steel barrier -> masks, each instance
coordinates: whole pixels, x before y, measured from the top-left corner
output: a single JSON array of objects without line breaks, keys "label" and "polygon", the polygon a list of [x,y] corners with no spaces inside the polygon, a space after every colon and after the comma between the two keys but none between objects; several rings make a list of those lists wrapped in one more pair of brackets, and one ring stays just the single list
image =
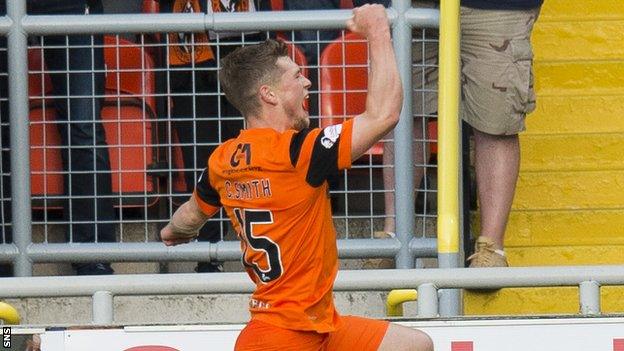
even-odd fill
[{"label": "steel barrier", "polygon": [[[431,318],[440,316],[439,289],[495,289],[509,287],[546,287],[579,286],[579,313],[584,315],[593,314],[600,314],[600,286],[624,285],[624,266],[571,266],[569,267],[485,268],[456,268],[419,270],[411,269],[398,269],[389,274],[387,270],[357,270],[339,271],[334,287],[334,291],[389,291],[393,289],[401,289],[418,288],[418,318]],[[145,295],[223,294],[228,293],[251,293],[255,287],[245,273],[223,273],[221,274],[201,274],[201,279],[195,274],[157,275],[126,275],[87,277],[34,277],[4,278],[5,283],[0,288],[0,298],[93,296],[93,323],[98,324],[112,324],[114,320],[113,296]]]}]

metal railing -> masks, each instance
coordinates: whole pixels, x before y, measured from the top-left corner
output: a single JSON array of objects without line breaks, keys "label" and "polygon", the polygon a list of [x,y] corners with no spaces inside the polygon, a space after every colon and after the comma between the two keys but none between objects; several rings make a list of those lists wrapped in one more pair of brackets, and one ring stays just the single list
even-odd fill
[{"label": "metal railing", "polygon": [[[442,23],[438,9],[412,9],[409,0],[394,0],[387,14],[393,29],[393,39],[404,87],[404,103],[399,124],[394,133],[395,175],[396,239],[352,238],[347,234],[345,239],[338,240],[340,258],[372,257],[383,258],[395,258],[397,268],[413,268],[417,257],[437,257],[441,267],[459,267],[459,193],[458,76],[458,18],[459,0],[442,0]],[[13,262],[16,276],[32,276],[32,263],[61,262],[126,261],[179,261],[240,260],[240,250],[237,242],[199,243],[169,249],[158,242],[148,242],[147,233],[145,242],[95,243],[50,243],[47,235],[42,243],[33,243],[33,225],[30,176],[29,111],[27,52],[29,37],[46,35],[145,33],[225,31],[290,31],[304,29],[342,29],[351,12],[347,10],[239,13],[235,14],[139,14],[117,15],[26,15],[26,0],[7,1],[7,17],[0,18],[0,34],[7,35],[7,40],[11,149],[12,220],[13,244],[0,244],[0,262]],[[414,233],[415,224],[415,203],[412,151],[413,144],[412,59],[412,28],[437,28],[440,22],[441,28],[439,124],[439,172],[438,212],[437,239]],[[444,314],[459,314],[458,292],[442,293]],[[348,234],[350,215],[347,210],[345,226]],[[157,226],[165,223],[166,217],[153,221]],[[372,234],[373,218],[371,209],[370,221]],[[145,44],[144,50],[150,49],[150,44]],[[357,193],[348,189],[344,193]],[[369,165],[371,174],[374,167]]]},{"label": "metal railing", "polygon": [[[29,175],[28,112],[28,90],[26,85],[28,73],[24,58],[28,35],[72,34],[77,33],[139,33],[169,31],[244,30],[293,30],[303,28],[341,28],[350,14],[348,10],[270,13],[169,15],[101,15],[79,16],[26,16],[21,1],[10,2],[8,9],[10,18],[4,18],[0,29],[9,31],[9,75],[11,118],[12,148],[12,197],[14,244],[2,247],[2,261],[16,260],[17,275],[28,276],[31,270],[31,262],[50,262],[76,258],[79,262],[82,256],[98,259],[121,258],[133,260],[143,246],[146,253],[139,259],[158,254],[159,259],[166,258],[171,250],[156,244],[131,245],[127,243],[113,244],[82,244],[70,246],[62,244],[32,244],[32,237]],[[414,217],[406,213],[413,213],[414,193],[408,190],[413,188],[410,162],[396,162],[397,220],[398,242],[362,239],[361,243],[341,244],[342,257],[355,257],[367,251],[366,247],[373,242],[382,249],[378,257],[397,256],[397,267],[413,267],[414,252],[424,256],[435,256],[435,241],[424,238],[413,239]],[[406,93],[401,123],[396,132],[395,149],[398,160],[409,160],[412,139],[409,132],[412,122],[411,115],[410,52],[411,26],[438,26],[438,12],[434,10],[408,8],[408,1],[397,1],[397,5],[403,5],[401,17],[394,8],[388,10],[389,18],[393,22],[398,59],[401,66]],[[218,243],[208,251],[215,253],[203,258],[215,259],[232,258],[231,253],[220,255],[230,249],[231,245]],[[184,251],[198,254],[206,248],[194,245]]]},{"label": "metal railing", "polygon": [[[495,268],[457,268],[416,270],[412,269],[397,269],[390,274],[385,270],[349,271],[339,271],[334,287],[334,291],[388,291],[394,289],[418,288],[418,318],[434,318],[442,315],[440,289],[496,289],[506,287],[579,287],[579,314],[592,315],[600,314],[600,286],[624,285],[624,266],[571,266],[563,268],[559,267]],[[169,275],[127,275],[87,277],[49,277],[5,278],[6,284],[0,285],[0,298],[33,297],[93,296],[93,324],[114,324],[114,296],[147,295],[221,294],[230,293],[250,293],[256,288],[245,273],[223,273],[221,274],[202,274],[201,279],[195,274],[177,274],[174,279]]]}]

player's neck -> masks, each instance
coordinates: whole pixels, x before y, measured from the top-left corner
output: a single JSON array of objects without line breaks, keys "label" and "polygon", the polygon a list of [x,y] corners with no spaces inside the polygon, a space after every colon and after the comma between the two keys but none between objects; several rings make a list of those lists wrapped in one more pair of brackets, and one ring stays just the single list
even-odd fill
[{"label": "player's neck", "polygon": [[281,133],[289,129],[293,128],[291,120],[287,117],[283,111],[278,111],[276,108],[271,111],[264,111],[259,115],[246,117],[247,127],[246,129],[251,129],[268,128],[273,129]]}]

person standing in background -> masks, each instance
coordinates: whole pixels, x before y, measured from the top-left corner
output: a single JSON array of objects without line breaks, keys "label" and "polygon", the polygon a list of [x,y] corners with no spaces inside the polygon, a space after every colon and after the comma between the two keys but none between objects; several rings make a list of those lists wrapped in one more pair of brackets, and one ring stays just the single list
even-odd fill
[{"label": "person standing in background", "polygon": [[[534,110],[536,99],[533,85],[532,62],[533,57],[530,39],[533,26],[538,17],[543,0],[461,0],[461,118],[472,127],[475,150],[475,163],[480,213],[481,232],[476,242],[474,254],[468,258],[471,267],[507,267],[508,263],[503,249],[505,231],[514,195],[519,170],[520,152],[518,133],[524,130],[526,115]],[[437,113],[437,43],[429,43],[426,39],[423,43],[414,42],[412,55],[415,68],[413,75],[414,112],[416,116],[414,124],[414,161],[415,165],[414,184],[418,186],[424,174],[424,164],[429,155],[424,142],[426,134],[424,119]],[[384,230],[389,233],[394,233],[394,192],[386,192],[386,219]],[[386,189],[394,189],[394,175],[392,167],[385,167],[384,182]],[[394,164],[393,147],[388,142],[384,152],[384,164]],[[412,1],[412,7],[438,7],[438,1],[420,1]],[[432,37],[429,33],[421,39]]]},{"label": "person standing in background", "polygon": [[[42,36],[43,57],[53,86],[54,104],[58,121],[57,125],[63,147],[61,153],[64,172],[64,188],[67,199],[63,201],[63,219],[68,222],[67,240],[73,242],[114,242],[116,238],[114,222],[116,217],[113,205],[109,152],[100,116],[105,80],[104,74],[103,39],[102,35]],[[2,118],[2,231],[7,242],[11,240],[10,175],[8,109],[8,86],[7,77],[4,73],[0,78],[0,95],[4,98],[0,103],[0,114]],[[28,0],[28,13],[36,15],[49,14],[77,15],[103,13],[102,2],[98,0]],[[97,275],[115,273],[108,262],[76,263],[72,265],[78,275]],[[0,53],[0,72],[7,72],[7,61],[6,50]],[[0,13],[6,14],[6,5],[3,0],[0,4]],[[12,274],[5,265],[0,274]],[[1,47],[6,48],[6,38],[2,37]]]},{"label": "person standing in background", "polygon": [[[168,99],[167,114],[171,117],[182,153],[186,191],[191,194],[200,172],[205,166],[205,162],[220,143],[236,136],[244,126],[240,112],[223,97],[219,95],[219,87],[217,69],[220,59],[245,43],[261,41],[266,37],[257,32],[251,33],[230,32],[224,33],[170,33],[162,37],[167,45],[164,55],[166,67],[166,93],[172,97]],[[214,0],[159,0],[161,13],[202,13],[225,12],[255,12],[260,6],[251,0],[228,1]],[[198,240],[216,243],[227,233],[227,223],[219,221],[209,221],[201,228]],[[221,272],[223,268],[221,262],[199,262],[195,270],[199,272]]]}]

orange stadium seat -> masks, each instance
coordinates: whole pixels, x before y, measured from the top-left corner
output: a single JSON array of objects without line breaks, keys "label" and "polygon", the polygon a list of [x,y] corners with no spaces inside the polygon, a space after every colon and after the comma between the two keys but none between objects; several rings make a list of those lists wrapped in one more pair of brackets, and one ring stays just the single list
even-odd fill
[{"label": "orange stadium seat", "polygon": [[[320,123],[322,127],[342,123],[345,118],[357,115],[364,111],[367,91],[368,67],[368,50],[366,40],[357,34],[348,33],[329,44],[323,51],[320,58],[320,112],[321,118]],[[383,143],[377,143],[367,153],[373,155],[383,155]]]},{"label": "orange stadium seat", "polygon": [[49,75],[44,73],[44,67],[41,49],[29,49],[28,53],[29,75],[29,82],[30,153],[31,175],[31,192],[34,197],[51,196],[49,200],[45,202],[37,200],[32,205],[39,208],[61,208],[60,202],[52,198],[63,194],[63,170],[61,161],[60,136],[56,124],[56,112],[53,100],[46,97],[52,94],[52,83]]},{"label": "orange stadium seat", "polygon": [[143,47],[121,38],[105,36],[106,90],[106,95],[101,114],[110,153],[113,192],[122,195],[123,205],[130,206],[154,205],[158,197],[148,197],[146,204],[143,197],[124,197],[123,195],[149,195],[157,192],[156,178],[147,173],[148,168],[157,162],[154,144],[156,140],[156,111],[154,65],[152,58],[145,52]]},{"label": "orange stadium seat", "polygon": [[[105,36],[106,92],[101,114],[110,156],[112,176],[112,193],[122,196],[122,207],[152,206],[158,197],[128,196],[123,195],[152,195],[158,190],[155,178],[146,173],[148,169],[155,161],[153,142],[155,135],[155,85],[152,59],[142,51],[141,47],[126,40]],[[56,200],[64,194],[60,136],[55,125],[56,115],[52,99],[44,97],[52,93],[52,85],[49,76],[44,73],[44,66],[40,49],[30,49],[29,55],[30,134],[31,150],[31,193],[37,200],[33,202],[33,207],[39,209],[61,209],[61,202]],[[120,206],[119,202],[115,200],[115,205]]]},{"label": "orange stadium seat", "polygon": [[[345,118],[356,116],[365,110],[368,81],[368,47],[364,38],[356,34],[348,32],[346,34],[329,44],[323,51],[320,58],[320,90],[321,100],[320,104],[321,126],[326,126],[343,122]],[[437,135],[437,124],[433,122],[428,122],[428,136],[429,140],[435,140]],[[383,143],[379,142],[366,153],[374,156],[379,156],[383,154]],[[438,150],[436,143],[431,143],[430,147],[433,154]]]}]

